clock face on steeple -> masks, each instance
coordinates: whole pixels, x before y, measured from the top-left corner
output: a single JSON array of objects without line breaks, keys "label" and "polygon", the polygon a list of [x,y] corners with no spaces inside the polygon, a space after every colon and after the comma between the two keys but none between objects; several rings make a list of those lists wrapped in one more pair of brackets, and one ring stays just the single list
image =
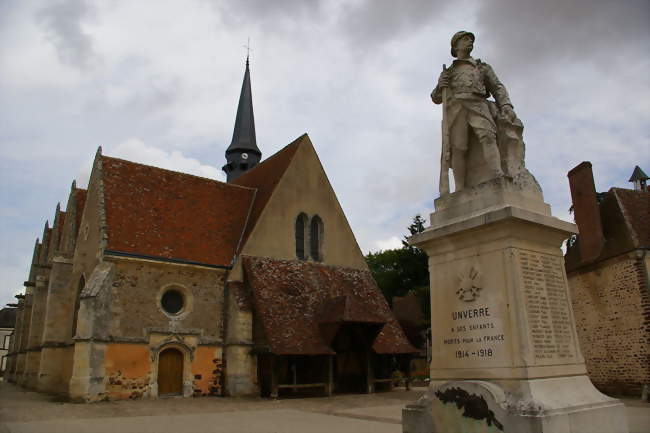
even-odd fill
[{"label": "clock face on steeple", "polygon": [[245,160],[248,159],[248,154],[246,153],[242,153],[241,156],[241,158]]}]

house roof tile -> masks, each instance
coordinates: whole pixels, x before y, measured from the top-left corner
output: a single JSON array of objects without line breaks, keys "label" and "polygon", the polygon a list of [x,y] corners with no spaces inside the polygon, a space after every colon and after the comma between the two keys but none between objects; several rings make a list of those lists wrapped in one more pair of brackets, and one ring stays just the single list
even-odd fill
[{"label": "house roof tile", "polygon": [[58,233],[57,243],[56,247],[55,245],[57,251],[60,249],[63,241],[63,236],[62,236],[65,223],[66,216],[66,212],[62,211],[58,211],[58,218],[56,219],[57,225],[56,229]]},{"label": "house roof tile", "polygon": [[636,248],[646,248],[650,247],[650,192],[618,188],[612,188],[611,192],[616,195],[620,208],[629,228],[632,240]]},{"label": "house roof tile", "polygon": [[[611,188],[608,192],[604,193],[599,204],[599,209],[605,241],[601,253],[594,261],[605,260],[628,252],[638,248],[650,248],[650,203],[650,192],[619,188]],[[581,259],[578,245],[580,241],[579,235],[575,245],[567,250],[565,260],[567,271],[572,271],[592,262],[585,263]]]},{"label": "house roof tile", "polygon": [[78,233],[79,229],[84,210],[86,199],[87,193],[87,189],[75,189],[76,212],[75,217],[76,217],[76,221],[75,228],[76,228],[75,237]]}]

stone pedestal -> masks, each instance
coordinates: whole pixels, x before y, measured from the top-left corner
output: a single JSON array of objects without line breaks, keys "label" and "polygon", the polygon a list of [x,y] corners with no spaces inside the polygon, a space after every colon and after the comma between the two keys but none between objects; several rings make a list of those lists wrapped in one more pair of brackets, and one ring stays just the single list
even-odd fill
[{"label": "stone pedestal", "polygon": [[431,227],[410,240],[428,253],[431,285],[432,342],[431,384],[427,393],[420,401],[404,410],[404,433],[444,432],[581,433],[623,433],[628,431],[623,404],[597,391],[589,381],[578,343],[560,246],[575,230],[574,225],[552,217],[536,183],[521,184],[505,176],[436,200]]}]

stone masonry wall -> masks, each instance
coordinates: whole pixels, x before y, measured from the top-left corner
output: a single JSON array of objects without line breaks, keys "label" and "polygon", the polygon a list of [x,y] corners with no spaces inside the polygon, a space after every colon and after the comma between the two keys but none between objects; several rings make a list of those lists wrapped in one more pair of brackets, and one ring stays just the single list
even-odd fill
[{"label": "stone masonry wall", "polygon": [[[118,261],[115,279],[112,285],[111,325],[108,334],[116,338],[147,339],[146,329],[155,328],[159,331],[180,332],[200,332],[201,343],[213,344],[221,341],[221,314],[223,302],[224,271],[220,269],[212,269],[161,263],[130,261]],[[184,313],[176,317],[170,317],[163,312],[160,303],[160,297],[167,287],[182,290],[185,300]]]},{"label": "stone masonry wall", "polygon": [[595,264],[568,274],[568,278],[578,334],[582,352],[585,358],[589,376],[595,386],[607,394],[640,396],[643,384],[650,384],[650,295],[647,283],[646,262],[633,252],[626,255]]}]

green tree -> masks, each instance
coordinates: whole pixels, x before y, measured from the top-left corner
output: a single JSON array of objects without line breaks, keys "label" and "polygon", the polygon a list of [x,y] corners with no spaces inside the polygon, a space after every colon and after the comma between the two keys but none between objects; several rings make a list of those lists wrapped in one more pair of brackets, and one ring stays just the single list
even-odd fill
[{"label": "green tree", "polygon": [[413,217],[411,224],[407,227],[409,234],[405,235],[401,248],[369,253],[365,258],[378,286],[391,306],[393,297],[406,295],[410,291],[414,291],[420,302],[424,317],[430,318],[428,261],[426,253],[418,248],[409,244],[407,240],[410,236],[424,231],[426,220],[418,214]]}]

